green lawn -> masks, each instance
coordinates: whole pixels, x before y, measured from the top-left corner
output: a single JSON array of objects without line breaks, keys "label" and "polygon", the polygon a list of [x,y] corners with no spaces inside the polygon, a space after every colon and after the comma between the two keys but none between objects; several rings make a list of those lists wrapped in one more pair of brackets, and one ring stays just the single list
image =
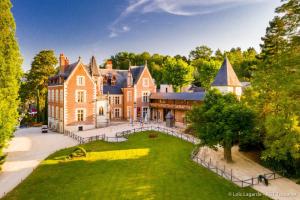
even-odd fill
[{"label": "green lawn", "polygon": [[[110,143],[99,141],[83,145],[88,152],[87,158],[68,161],[64,161],[62,157],[69,154],[74,148],[64,149],[48,157],[26,180],[7,195],[4,199],[18,199],[22,200],[33,199],[41,200],[50,199],[97,199],[101,200],[106,199],[165,199],[169,200],[180,199],[215,200],[238,199],[248,199],[250,198],[234,197],[230,196],[229,193],[253,193],[257,192],[250,188],[242,189],[230,182],[218,176],[212,172],[194,163],[190,158],[190,154],[193,148],[193,145],[177,138],[162,134],[155,138],[150,139],[148,136],[149,132],[144,132],[130,136],[128,141],[120,143]],[[254,197],[253,199],[268,199],[265,197]]]}]

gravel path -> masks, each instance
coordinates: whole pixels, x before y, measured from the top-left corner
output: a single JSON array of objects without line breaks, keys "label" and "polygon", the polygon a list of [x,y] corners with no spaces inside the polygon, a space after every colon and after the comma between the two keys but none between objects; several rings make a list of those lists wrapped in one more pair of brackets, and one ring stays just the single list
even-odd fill
[{"label": "gravel path", "polygon": [[8,155],[7,159],[2,168],[2,172],[0,172],[0,198],[10,191],[15,187],[31,173],[39,164],[43,160],[49,155],[54,152],[60,149],[77,145],[76,141],[66,136],[59,134],[51,132],[42,134],[40,127],[35,127],[33,128],[28,128],[20,129],[15,132],[15,136],[10,142],[8,148],[4,150]]}]

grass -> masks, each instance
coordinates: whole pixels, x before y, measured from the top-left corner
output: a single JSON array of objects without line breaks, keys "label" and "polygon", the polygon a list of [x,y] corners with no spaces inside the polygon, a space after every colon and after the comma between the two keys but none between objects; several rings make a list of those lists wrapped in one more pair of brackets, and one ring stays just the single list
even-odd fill
[{"label": "grass", "polygon": [[[99,199],[103,200],[108,199],[180,199],[215,200],[238,199],[249,199],[249,197],[234,197],[229,194],[256,193],[252,188],[241,188],[193,162],[189,157],[194,145],[181,140],[161,133],[155,138],[149,138],[148,135],[153,132],[146,131],[141,133],[130,136],[128,141],[120,143],[110,143],[98,141],[82,145],[87,151],[87,157],[70,160],[63,159],[72,152],[76,147],[65,149],[57,152],[48,157],[27,179],[4,197],[5,200],[10,199],[35,199],[39,200],[54,199]],[[250,199],[269,199],[262,196]]]}]

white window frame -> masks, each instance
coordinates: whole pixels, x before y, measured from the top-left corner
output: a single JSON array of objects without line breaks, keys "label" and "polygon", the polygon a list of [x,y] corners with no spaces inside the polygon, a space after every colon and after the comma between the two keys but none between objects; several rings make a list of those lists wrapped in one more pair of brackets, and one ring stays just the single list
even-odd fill
[{"label": "white window frame", "polygon": [[144,83],[142,84],[144,88],[145,87],[149,87],[149,78],[144,78],[142,79],[143,81],[142,82]]},{"label": "white window frame", "polygon": [[[75,90],[75,102],[78,103],[85,103],[86,101],[86,90]],[[84,101],[80,102],[79,101],[79,95],[78,97],[79,91],[81,93],[82,91],[83,95],[83,99],[82,100]]]},{"label": "white window frame", "polygon": [[[114,117],[116,118],[120,118],[121,116],[121,109],[119,108],[115,108],[114,111]],[[117,112],[118,114],[118,116],[116,116],[116,114]],[[118,112],[117,111],[118,109]]]},{"label": "white window frame", "polygon": [[54,117],[52,118],[56,117],[54,115],[54,106],[51,106],[51,117]]},{"label": "white window frame", "polygon": [[59,93],[60,99],[60,103],[63,103],[63,90],[62,89],[58,90],[61,91]]},{"label": "white window frame", "polygon": [[116,105],[120,105],[121,103],[120,98],[121,100],[120,96],[115,96],[114,101],[115,106]]},{"label": "white window frame", "polygon": [[59,90],[57,88],[55,91],[55,100],[58,104],[59,100]]},{"label": "white window frame", "polygon": [[[149,102],[149,95],[150,97],[149,93],[150,95],[149,91],[142,91],[142,102],[146,102],[145,103]],[[144,95],[145,93],[146,95],[147,96]],[[146,97],[146,99],[143,98]]]},{"label": "white window frame", "polygon": [[[75,114],[75,120],[78,122],[82,122],[86,120],[86,109],[82,108],[77,108]],[[82,110],[83,111],[82,120],[83,121],[79,121],[78,119],[78,115],[79,113],[78,112]]]},{"label": "white window frame", "polygon": [[63,109],[64,108],[60,107],[60,118],[59,116],[60,120],[63,120]]},{"label": "white window frame", "polygon": [[60,107],[56,106],[55,111],[55,119],[57,119],[58,121],[59,117],[59,108]]},{"label": "white window frame", "polygon": [[76,83],[77,81],[77,86],[85,86],[85,77],[83,76],[77,76],[77,80]]}]

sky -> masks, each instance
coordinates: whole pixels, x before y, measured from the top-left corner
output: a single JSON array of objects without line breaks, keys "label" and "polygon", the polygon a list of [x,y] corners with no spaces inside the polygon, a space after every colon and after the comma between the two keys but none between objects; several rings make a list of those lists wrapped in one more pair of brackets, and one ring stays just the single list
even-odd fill
[{"label": "sky", "polygon": [[270,20],[275,16],[274,11],[280,4],[280,0],[150,0],[23,0],[12,0],[13,6],[12,10],[17,26],[17,36],[23,58],[23,71],[29,70],[33,57],[40,51],[44,49],[53,49],[57,57],[62,52],[73,62],[77,61],[80,56],[86,64],[94,54],[98,63],[102,64],[104,60],[118,52],[125,51],[140,53],[145,51],[168,55],[174,55],[179,54],[188,56],[189,52],[197,46],[206,45],[214,49],[229,50],[233,47],[240,47],[244,49],[254,47],[259,51],[259,45]]}]

